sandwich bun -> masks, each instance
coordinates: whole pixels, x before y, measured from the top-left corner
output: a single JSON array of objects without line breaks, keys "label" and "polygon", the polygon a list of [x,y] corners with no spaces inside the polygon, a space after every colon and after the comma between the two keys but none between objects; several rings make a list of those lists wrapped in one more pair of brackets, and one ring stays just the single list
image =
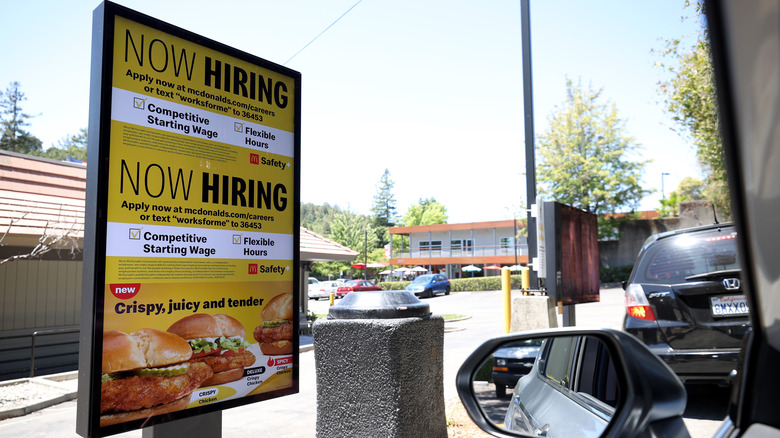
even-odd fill
[{"label": "sandwich bun", "polygon": [[201,387],[219,385],[225,383],[234,381],[239,379],[243,377],[244,371],[244,367],[241,367],[219,372],[215,372],[212,377],[202,382]]},{"label": "sandwich bun", "polygon": [[192,355],[192,350],[186,340],[175,334],[151,328],[142,328],[130,334],[115,330],[104,332],[103,342],[102,373],[111,373],[149,367],[161,367],[189,360]]},{"label": "sandwich bun", "polygon": [[276,355],[291,354],[293,349],[293,343],[288,340],[279,340],[281,341],[267,342],[262,342],[259,344],[261,350],[263,354],[268,355]]},{"label": "sandwich bun", "polygon": [[167,330],[187,340],[208,337],[234,337],[236,336],[245,337],[246,331],[242,324],[237,320],[229,315],[221,314],[212,315],[201,313],[185,317],[172,324]]},{"label": "sandwich bun", "polygon": [[286,293],[275,296],[271,300],[270,299],[262,311],[261,316],[263,321],[276,321],[291,320],[293,316],[293,298],[292,294]]}]

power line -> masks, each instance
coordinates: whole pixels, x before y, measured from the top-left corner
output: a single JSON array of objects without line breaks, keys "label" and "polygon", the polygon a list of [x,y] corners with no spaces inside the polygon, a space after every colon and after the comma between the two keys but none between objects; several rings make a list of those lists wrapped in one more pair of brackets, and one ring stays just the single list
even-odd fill
[{"label": "power line", "polygon": [[295,57],[305,49],[317,39],[334,25],[342,18],[361,2],[363,0],[358,0],[355,4],[346,11],[332,23],[328,26],[316,36],[308,43],[281,65],[286,65]]}]

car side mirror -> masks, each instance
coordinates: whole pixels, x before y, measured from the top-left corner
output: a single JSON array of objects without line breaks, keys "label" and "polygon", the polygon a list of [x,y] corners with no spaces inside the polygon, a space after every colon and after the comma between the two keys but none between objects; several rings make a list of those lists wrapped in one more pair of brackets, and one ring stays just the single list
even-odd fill
[{"label": "car side mirror", "polygon": [[565,328],[556,330],[507,335],[488,340],[467,358],[458,372],[456,386],[463,405],[474,422],[483,430],[497,437],[537,436],[541,433],[551,436],[688,436],[682,418],[686,403],[685,387],[671,369],[632,335],[611,329],[587,330]]},{"label": "car side mirror", "polygon": [[628,284],[627,280],[623,280],[622,282],[621,280],[621,286],[623,290],[626,290]]}]

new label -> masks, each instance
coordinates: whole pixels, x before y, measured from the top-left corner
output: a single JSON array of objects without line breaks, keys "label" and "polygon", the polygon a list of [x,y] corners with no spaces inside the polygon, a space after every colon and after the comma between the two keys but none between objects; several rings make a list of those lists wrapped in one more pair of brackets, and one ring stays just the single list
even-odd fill
[{"label": "new label", "polygon": [[140,289],[141,284],[110,284],[110,288],[111,292],[116,298],[121,299],[128,299],[132,298],[136,296]]}]

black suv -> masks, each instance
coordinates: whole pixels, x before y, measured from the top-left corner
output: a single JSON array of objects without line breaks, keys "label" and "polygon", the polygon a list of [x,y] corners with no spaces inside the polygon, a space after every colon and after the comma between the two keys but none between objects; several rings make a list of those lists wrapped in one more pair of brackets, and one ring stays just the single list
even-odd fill
[{"label": "black suv", "polygon": [[684,382],[729,382],[734,375],[743,338],[750,329],[748,306],[740,281],[741,269],[736,247],[737,234],[732,224],[717,224],[658,234],[649,238],[641,250],[631,275],[625,287],[627,314],[624,321],[624,330],[640,339],[670,366]]}]

